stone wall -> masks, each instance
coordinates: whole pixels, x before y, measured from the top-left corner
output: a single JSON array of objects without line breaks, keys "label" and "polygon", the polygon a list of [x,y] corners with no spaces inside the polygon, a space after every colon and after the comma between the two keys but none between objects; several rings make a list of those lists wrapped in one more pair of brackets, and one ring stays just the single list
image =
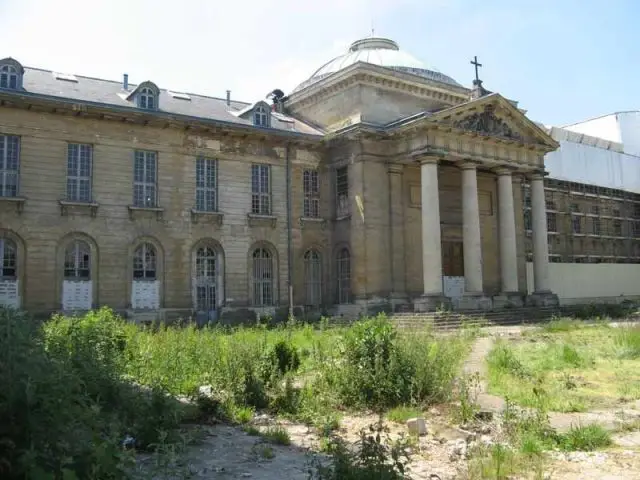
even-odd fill
[{"label": "stone wall", "polygon": [[[13,233],[21,240],[24,265],[18,275],[23,288],[23,307],[35,312],[60,309],[64,244],[76,237],[88,239],[97,262],[92,274],[95,287],[94,303],[125,310],[129,305],[132,251],[141,239],[149,240],[158,247],[162,307],[170,309],[188,309],[192,307],[192,254],[195,243],[208,240],[220,246],[224,254],[226,304],[231,306],[246,305],[249,297],[249,250],[255,244],[266,241],[277,254],[277,297],[282,305],[287,302],[286,148],[260,140],[195,135],[183,129],[152,127],[3,108],[1,112],[0,133],[21,136],[20,195],[27,198],[22,213],[18,213],[15,202],[0,201],[0,228]],[[302,173],[305,168],[318,168],[320,154],[292,148],[294,278],[297,303],[302,301],[304,279],[300,259],[307,248],[314,246],[320,249],[329,272],[329,234],[325,224],[302,224]],[[59,201],[66,196],[67,142],[93,144],[93,200],[99,204],[94,218],[88,208],[71,207],[63,214]],[[133,195],[133,153],[135,149],[157,151],[158,203],[164,212],[129,211]],[[219,210],[224,215],[221,224],[206,216],[192,217],[191,210],[195,205],[195,155],[205,155],[218,159]],[[246,217],[251,208],[251,162],[271,164],[272,203],[275,225],[265,221],[253,227]],[[321,175],[322,190],[329,188],[327,173]],[[321,215],[327,215],[329,206],[323,203]]]}]

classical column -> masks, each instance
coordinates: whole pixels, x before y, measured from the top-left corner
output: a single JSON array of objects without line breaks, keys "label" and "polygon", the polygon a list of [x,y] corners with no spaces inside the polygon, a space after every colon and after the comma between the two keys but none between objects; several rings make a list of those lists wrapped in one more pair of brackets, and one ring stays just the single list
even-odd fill
[{"label": "classical column", "polygon": [[421,160],[421,205],[422,229],[423,275],[424,296],[442,296],[442,268],[441,235],[438,177],[438,164],[437,159],[428,157]]},{"label": "classical column", "polygon": [[482,294],[483,290],[482,257],[482,246],[480,230],[480,220],[478,195],[476,163],[466,162],[460,165],[462,172],[462,197],[463,219],[463,248],[465,283],[465,292],[473,294]]},{"label": "classical column", "polygon": [[405,297],[406,292],[405,244],[405,235],[404,208],[402,198],[403,189],[402,187],[404,166],[396,164],[388,164],[389,186],[389,212],[390,218],[389,222],[390,226],[389,230],[390,240],[389,239],[391,262],[391,292],[393,296],[398,297],[398,296]]},{"label": "classical column", "polygon": [[544,178],[542,174],[534,174],[531,178],[532,223],[533,237],[533,259],[534,281],[534,293],[550,291],[548,280],[548,244],[546,214],[546,207],[544,187]]},{"label": "classical column", "polygon": [[499,248],[500,256],[501,289],[502,293],[513,293],[518,291],[517,251],[516,244],[516,232],[512,177],[512,172],[507,169],[501,169],[496,172],[498,177],[499,236],[500,240]]}]

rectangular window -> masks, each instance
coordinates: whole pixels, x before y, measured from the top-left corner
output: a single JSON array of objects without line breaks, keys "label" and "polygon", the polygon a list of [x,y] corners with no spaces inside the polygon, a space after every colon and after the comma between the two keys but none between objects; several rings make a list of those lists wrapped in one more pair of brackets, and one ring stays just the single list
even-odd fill
[{"label": "rectangular window", "polygon": [[203,211],[213,212],[217,211],[217,160],[203,157],[196,158],[196,210]]},{"label": "rectangular window", "polygon": [[640,238],[640,221],[635,221],[633,224],[633,237],[636,238]]},{"label": "rectangular window", "polygon": [[90,202],[92,198],[92,145],[88,144],[72,144],[68,144],[67,169],[67,200],[78,202]]},{"label": "rectangular window", "polygon": [[634,203],[633,213],[633,217],[636,219],[640,219],[640,204],[636,203],[635,205]]},{"label": "rectangular window", "polygon": [[580,212],[580,208],[578,204],[574,203],[573,202],[570,206],[570,209],[572,213],[578,213]]},{"label": "rectangular window", "polygon": [[572,223],[573,233],[577,234],[581,234],[582,232],[582,227],[581,229],[582,222],[582,218],[579,216],[573,216],[572,221]]},{"label": "rectangular window", "polygon": [[599,215],[600,213],[600,209],[598,205],[592,205],[591,208],[591,213],[594,215]]},{"label": "rectangular window", "polygon": [[264,215],[271,215],[271,211],[270,166],[254,164],[252,167],[252,204],[251,211],[253,214]]},{"label": "rectangular window", "polygon": [[319,206],[320,202],[319,193],[319,181],[318,172],[314,170],[305,170],[303,173],[304,208],[304,217],[309,218],[315,218],[319,217]]},{"label": "rectangular window", "polygon": [[0,135],[0,197],[16,197],[18,193],[19,167],[20,147],[20,137],[11,135]]},{"label": "rectangular window", "polygon": [[592,218],[592,234],[595,235],[601,235],[601,223],[599,218]]},{"label": "rectangular window", "polygon": [[349,207],[348,167],[341,167],[336,170],[336,216],[339,217],[348,215],[350,210]]},{"label": "rectangular window", "polygon": [[614,220],[613,224],[614,234],[615,236],[620,237],[622,236],[622,221],[620,220]]},{"label": "rectangular window", "polygon": [[157,157],[156,152],[148,151],[144,151],[136,150],[134,157],[134,195],[133,204],[137,207],[157,207]]},{"label": "rectangular window", "polygon": [[548,212],[547,213],[547,228],[548,232],[552,232],[553,233],[557,232],[557,217],[556,213]]}]

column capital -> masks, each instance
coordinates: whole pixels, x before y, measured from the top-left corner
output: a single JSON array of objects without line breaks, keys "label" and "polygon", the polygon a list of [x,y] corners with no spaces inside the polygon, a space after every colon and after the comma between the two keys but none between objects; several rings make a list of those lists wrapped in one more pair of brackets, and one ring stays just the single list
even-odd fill
[{"label": "column capital", "polygon": [[456,162],[456,166],[461,169],[464,170],[475,170],[482,163],[469,159],[466,159]]},{"label": "column capital", "polygon": [[513,176],[513,174],[518,173],[513,168],[505,166],[499,166],[501,167],[497,167],[492,170],[497,176]]},{"label": "column capital", "polygon": [[400,164],[390,163],[387,164],[388,173],[393,174],[402,174],[404,170],[404,165]]},{"label": "column capital", "polygon": [[536,171],[528,173],[526,176],[529,180],[544,180],[545,177],[549,175],[549,173],[543,170],[539,170],[541,171]]},{"label": "column capital", "polygon": [[416,155],[418,156],[414,156],[414,159],[422,165],[429,164],[438,164],[440,160],[440,158],[436,156],[432,155]]}]

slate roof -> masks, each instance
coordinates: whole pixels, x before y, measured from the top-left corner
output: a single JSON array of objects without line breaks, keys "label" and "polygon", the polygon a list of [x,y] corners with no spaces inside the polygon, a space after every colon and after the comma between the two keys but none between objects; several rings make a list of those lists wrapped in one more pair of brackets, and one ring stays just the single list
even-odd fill
[{"label": "slate roof", "polygon": [[[127,107],[138,110],[134,102],[126,100],[126,96],[135,90],[137,84],[128,84],[128,90],[123,90],[123,82],[95,78],[78,75],[73,75],[78,81],[64,80],[56,77],[54,72],[37,68],[24,67],[23,84],[23,91],[33,94],[57,97],[76,100],[101,103],[106,106]],[[238,117],[238,111],[247,109],[254,104],[232,100],[228,107],[226,99],[188,93],[190,100],[176,98],[169,93],[174,91],[167,89],[160,89],[159,104],[158,111],[173,114],[183,115],[210,120],[215,120],[247,126],[252,126],[251,118],[242,118]],[[292,117],[272,111],[271,128],[305,134],[322,135],[322,132]]]}]

